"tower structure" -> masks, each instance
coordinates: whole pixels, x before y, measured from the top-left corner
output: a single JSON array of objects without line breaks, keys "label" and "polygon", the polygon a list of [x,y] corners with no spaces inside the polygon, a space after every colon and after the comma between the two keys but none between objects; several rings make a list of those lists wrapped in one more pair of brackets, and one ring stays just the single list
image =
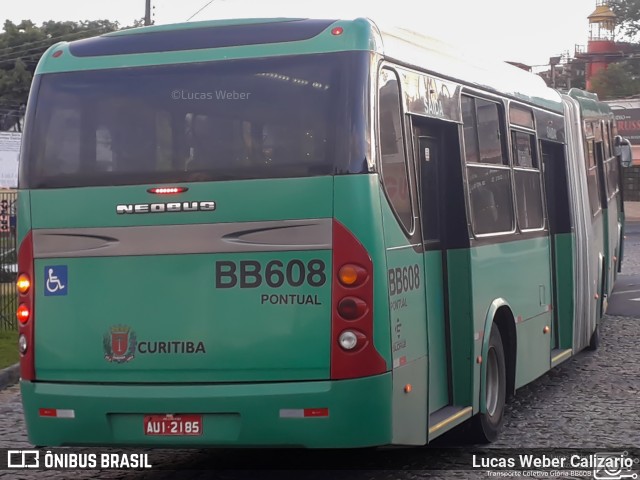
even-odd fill
[{"label": "tower structure", "polygon": [[615,58],[619,56],[614,39],[614,31],[616,23],[616,15],[611,9],[607,0],[596,0],[596,10],[588,17],[589,23],[589,37],[586,54],[581,55],[586,58],[586,69],[585,73],[587,90],[591,90],[591,78],[599,72],[607,68],[608,64],[612,62]]}]

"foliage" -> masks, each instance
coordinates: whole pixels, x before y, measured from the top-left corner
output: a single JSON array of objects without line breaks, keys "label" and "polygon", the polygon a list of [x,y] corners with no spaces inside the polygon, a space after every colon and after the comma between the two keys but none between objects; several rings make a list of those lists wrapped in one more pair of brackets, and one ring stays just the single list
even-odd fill
[{"label": "foliage", "polygon": [[628,97],[640,93],[640,63],[634,59],[624,61],[610,64],[607,69],[601,71],[591,79],[592,89],[603,100]]},{"label": "foliage", "polygon": [[617,24],[618,32],[628,39],[633,40],[637,38],[638,33],[640,33],[640,0],[610,0],[609,4],[612,10],[617,15]]},{"label": "foliage", "polygon": [[26,103],[32,78],[38,61],[42,54],[51,46],[62,41],[71,41],[98,35],[119,29],[119,23],[107,20],[85,21],[77,22],[65,21],[61,22],[53,21],[48,21],[39,26],[28,20],[24,20],[19,23],[14,23],[8,20],[4,24],[4,30],[0,35],[0,130],[8,130],[18,117],[20,112]]}]

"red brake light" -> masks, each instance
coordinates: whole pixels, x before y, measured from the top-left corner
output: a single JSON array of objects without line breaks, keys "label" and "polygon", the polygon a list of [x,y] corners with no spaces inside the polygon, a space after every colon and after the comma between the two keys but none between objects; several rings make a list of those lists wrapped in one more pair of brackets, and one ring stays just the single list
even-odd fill
[{"label": "red brake light", "polygon": [[337,36],[341,35],[344,31],[345,30],[341,27],[336,27],[332,29],[331,32],[332,35]]},{"label": "red brake light", "polygon": [[30,317],[30,311],[28,307],[24,304],[20,304],[18,308],[17,307],[16,315],[18,320],[21,324],[25,324],[29,321]]},{"label": "red brake light", "polygon": [[338,313],[345,319],[349,320],[353,320],[357,319],[361,317],[368,311],[368,307],[366,302],[359,298],[355,297],[344,297],[338,304]]},{"label": "red brake light", "polygon": [[170,195],[182,193],[187,191],[189,189],[186,187],[154,187],[147,190],[148,193],[164,195]]}]

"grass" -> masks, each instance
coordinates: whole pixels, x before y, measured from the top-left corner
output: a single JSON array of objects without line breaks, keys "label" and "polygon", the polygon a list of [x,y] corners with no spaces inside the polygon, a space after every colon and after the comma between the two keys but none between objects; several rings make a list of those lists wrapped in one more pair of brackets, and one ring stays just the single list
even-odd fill
[{"label": "grass", "polygon": [[19,356],[17,344],[17,337],[18,335],[16,330],[0,330],[0,369],[2,369],[12,365],[18,362]]},{"label": "grass", "polygon": [[17,305],[17,296],[14,283],[1,282],[0,285],[0,370],[18,362],[19,357],[17,343],[17,323],[15,313]]}]

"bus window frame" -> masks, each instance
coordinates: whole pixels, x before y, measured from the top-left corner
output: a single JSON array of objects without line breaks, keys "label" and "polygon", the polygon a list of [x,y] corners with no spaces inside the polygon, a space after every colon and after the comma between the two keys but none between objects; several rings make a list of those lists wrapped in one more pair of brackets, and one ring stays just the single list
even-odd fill
[{"label": "bus window frame", "polygon": [[[459,133],[465,197],[469,232],[470,238],[479,240],[492,238],[513,236],[518,232],[516,207],[514,193],[514,178],[511,160],[509,135],[506,134],[508,130],[506,102],[503,97],[488,95],[484,92],[465,87],[461,90],[459,98],[459,108],[462,113],[462,101],[465,96],[474,99],[474,110],[476,98],[493,103],[497,105],[500,129],[500,137],[503,159],[505,154],[507,163],[497,164],[477,162],[467,162],[464,119],[461,114],[460,132]],[[471,193],[469,187],[469,181],[468,170],[469,166],[474,167],[504,170],[509,172],[512,222],[510,230],[477,234],[472,212]],[[480,151],[477,126],[477,111],[474,115],[477,146]]]},{"label": "bus window frame", "polygon": [[[375,96],[374,129],[375,137],[376,163],[382,189],[397,222],[408,240],[412,241],[416,235],[418,223],[417,213],[416,196],[416,188],[414,179],[415,173],[410,165],[413,153],[409,148],[407,140],[407,113],[404,105],[403,88],[401,76],[394,65],[385,61],[380,61],[376,70],[374,94]],[[383,70],[387,70],[392,73],[396,80],[398,87],[398,99],[400,110],[400,128],[402,136],[402,143],[404,155],[404,166],[407,179],[407,183],[409,199],[409,203],[411,211],[411,226],[408,230],[397,211],[396,206],[389,196],[384,176],[382,161],[383,156],[381,142],[380,117],[381,112],[380,105],[380,78]]]},{"label": "bus window frame", "polygon": [[[587,192],[589,200],[589,209],[592,214],[592,218],[594,218],[601,213],[603,209],[600,182],[600,176],[596,153],[597,142],[592,120],[585,119],[583,122],[584,128],[584,157],[586,172],[587,188]],[[589,190],[589,176],[593,174],[590,172],[595,172],[597,203],[598,207],[594,211],[591,207],[591,193]]]},{"label": "bus window frame", "polygon": [[[522,112],[527,111],[531,114],[531,127],[523,125],[519,123],[509,122],[508,140],[509,144],[509,153],[512,157],[510,163],[514,171],[513,180],[513,191],[515,211],[515,218],[517,231],[521,233],[539,232],[548,231],[548,221],[545,186],[543,179],[543,168],[540,144],[541,139],[538,135],[538,123],[535,109],[527,105],[510,100],[507,105],[511,120],[511,113],[512,109],[518,110]],[[542,213],[542,226],[535,228],[521,228],[517,205],[518,199],[517,188],[515,174],[516,171],[529,172],[537,172],[540,189]],[[513,137],[513,132],[521,132],[532,136],[531,142],[532,164],[535,159],[535,167],[525,167],[517,166],[513,157],[514,152],[512,143]]]},{"label": "bus window frame", "polygon": [[[535,124],[533,130],[511,123],[509,131],[509,141],[512,142],[512,138],[513,133],[523,133],[529,136],[531,145],[532,163],[536,163],[537,167],[529,167],[517,166],[515,163],[515,158],[512,158],[513,178],[514,185],[513,188],[513,193],[515,200],[516,209],[515,216],[518,231],[524,233],[535,232],[539,232],[547,230],[548,221],[546,208],[544,184],[542,177],[542,162],[540,154],[539,140],[536,133]],[[534,228],[523,228],[520,223],[520,218],[518,212],[518,200],[519,198],[515,175],[516,172],[524,172],[530,174],[536,173],[539,186],[542,219],[541,226]],[[513,155],[515,153],[512,144],[509,152]]]},{"label": "bus window frame", "polygon": [[612,143],[610,127],[610,119],[605,119],[601,122],[603,122],[603,134],[604,150],[605,162],[612,156],[611,145]]},{"label": "bus window frame", "polygon": [[616,165],[616,177],[619,177],[620,163],[619,165],[618,160],[613,151],[614,146],[613,127],[615,124],[610,117],[603,120],[603,132],[604,150],[605,157],[603,163],[603,172],[607,189],[606,191],[607,201],[608,205],[620,192],[620,183],[616,180],[615,184],[616,188],[612,191],[610,182],[612,176],[611,165]]}]

